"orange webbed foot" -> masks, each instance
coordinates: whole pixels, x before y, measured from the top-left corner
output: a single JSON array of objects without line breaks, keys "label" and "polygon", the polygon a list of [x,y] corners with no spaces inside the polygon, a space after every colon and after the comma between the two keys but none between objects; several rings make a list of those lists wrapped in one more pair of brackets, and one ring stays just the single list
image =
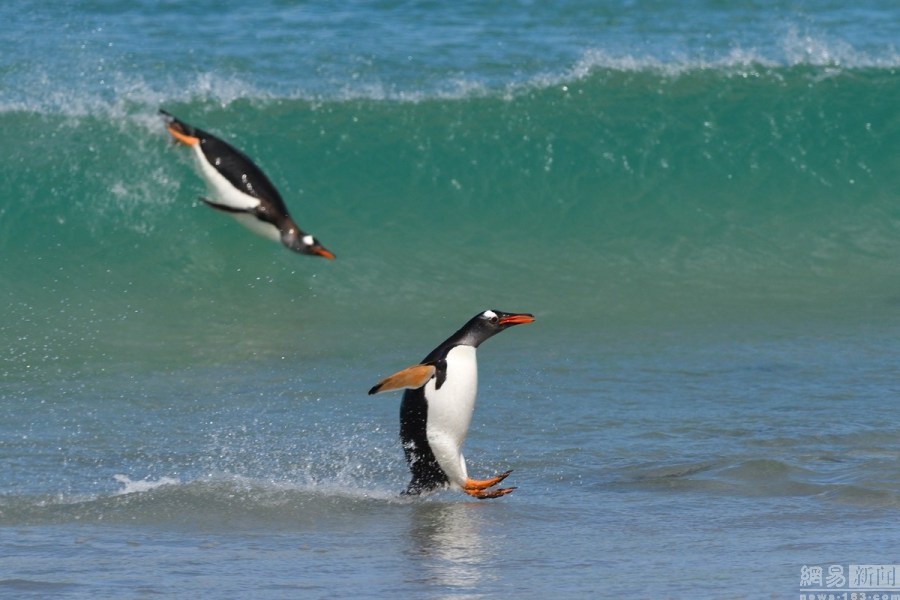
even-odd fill
[{"label": "orange webbed foot", "polygon": [[517,488],[506,488],[488,491],[488,489],[498,484],[511,474],[513,470],[509,470],[499,475],[485,480],[467,479],[465,483],[462,487],[463,491],[468,494],[480,499],[500,497],[511,492]]},{"label": "orange webbed foot", "polygon": [[515,487],[508,488],[501,488],[493,490],[472,490],[464,489],[465,493],[479,499],[488,499],[500,497],[508,494],[518,488]]}]

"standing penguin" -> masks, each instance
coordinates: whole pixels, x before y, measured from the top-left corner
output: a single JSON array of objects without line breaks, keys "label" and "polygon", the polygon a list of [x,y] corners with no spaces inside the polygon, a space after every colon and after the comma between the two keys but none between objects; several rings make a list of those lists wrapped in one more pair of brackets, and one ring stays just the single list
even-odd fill
[{"label": "standing penguin", "polygon": [[484,341],[510,326],[534,322],[534,316],[524,313],[506,313],[494,310],[487,310],[476,315],[461,328],[427,355],[421,363],[402,370],[384,379],[369,390],[369,395],[396,389],[405,389],[400,412],[400,434],[405,456],[413,477],[404,493],[414,495],[440,488],[458,489],[479,499],[500,497],[511,492],[516,488],[489,489],[504,480],[512,471],[484,480],[475,480],[468,477],[465,460],[461,450],[470,425],[477,393],[477,370],[476,349]]},{"label": "standing penguin", "polygon": [[176,141],[194,149],[203,175],[217,195],[215,200],[201,197],[202,201],[212,208],[229,214],[253,231],[275,241],[279,241],[288,248],[300,253],[334,259],[334,254],[327,250],[311,235],[300,229],[291,217],[278,191],[261,169],[246,155],[226,142],[202,130],[191,126],[179,120],[164,110],[159,110],[165,119],[167,129]]}]

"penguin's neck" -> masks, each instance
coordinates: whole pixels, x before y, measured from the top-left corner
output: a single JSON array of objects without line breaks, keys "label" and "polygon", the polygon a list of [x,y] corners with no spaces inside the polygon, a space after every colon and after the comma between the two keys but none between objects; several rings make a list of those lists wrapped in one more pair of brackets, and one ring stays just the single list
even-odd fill
[{"label": "penguin's neck", "polygon": [[491,336],[486,334],[477,327],[473,327],[470,322],[466,324],[443,342],[440,346],[460,346],[464,345],[469,347],[476,348],[486,339]]}]

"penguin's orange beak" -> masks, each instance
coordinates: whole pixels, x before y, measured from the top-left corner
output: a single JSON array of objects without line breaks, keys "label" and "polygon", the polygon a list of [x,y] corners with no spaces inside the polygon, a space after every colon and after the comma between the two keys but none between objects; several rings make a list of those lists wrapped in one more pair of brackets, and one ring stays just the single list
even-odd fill
[{"label": "penguin's orange beak", "polygon": [[503,316],[499,321],[499,324],[507,326],[511,325],[526,324],[536,321],[533,315],[525,313],[513,314]]},{"label": "penguin's orange beak", "polygon": [[330,260],[334,260],[335,256],[333,253],[322,247],[312,248],[312,252],[319,256]]}]

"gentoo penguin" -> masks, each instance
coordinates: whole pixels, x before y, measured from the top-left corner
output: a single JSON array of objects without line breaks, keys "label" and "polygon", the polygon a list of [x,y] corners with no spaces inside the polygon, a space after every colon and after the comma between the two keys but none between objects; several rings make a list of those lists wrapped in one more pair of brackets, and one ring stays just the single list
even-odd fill
[{"label": "gentoo penguin", "polygon": [[280,242],[290,249],[300,253],[334,259],[334,254],[327,250],[311,235],[300,229],[290,216],[280,194],[264,173],[243,153],[226,142],[201,129],[195,128],[179,120],[164,110],[159,110],[165,119],[167,129],[176,141],[194,149],[203,175],[217,195],[217,199],[199,198],[208,206],[231,215],[254,232]]},{"label": "gentoo penguin", "polygon": [[477,390],[477,370],[476,349],[482,342],[511,326],[534,322],[532,314],[487,310],[476,315],[425,357],[421,363],[402,370],[384,379],[369,390],[369,395],[396,389],[405,389],[400,409],[400,437],[412,478],[404,494],[414,495],[440,488],[458,489],[479,499],[500,497],[511,492],[516,488],[488,489],[504,480],[512,471],[484,480],[469,479],[462,450],[474,409]]}]

